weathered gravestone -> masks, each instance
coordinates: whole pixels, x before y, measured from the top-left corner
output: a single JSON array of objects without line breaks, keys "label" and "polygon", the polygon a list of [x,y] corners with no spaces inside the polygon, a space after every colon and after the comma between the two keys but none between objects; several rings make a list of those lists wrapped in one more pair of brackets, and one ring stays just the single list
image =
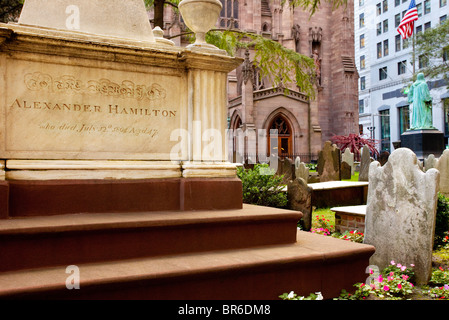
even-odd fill
[{"label": "weathered gravestone", "polygon": [[416,155],[410,149],[401,148],[394,151],[390,156],[388,161],[383,167],[376,161],[370,165],[369,176],[369,184],[365,224],[365,234],[364,243],[374,245],[377,251],[370,259],[370,264],[378,266],[380,270],[388,266],[392,260],[408,266],[413,264],[417,283],[423,284],[429,281],[431,273],[431,263],[436,215],[438,185],[440,176],[438,170],[434,169],[423,172],[419,167]]},{"label": "weathered gravestone", "polygon": [[282,162],[283,168],[284,181],[288,181],[294,179],[295,179],[295,166],[293,161],[289,158],[285,158]]},{"label": "weathered gravestone", "polygon": [[[437,160],[433,154],[430,154],[429,156],[424,159],[424,161],[423,166],[425,171],[426,171],[432,168],[436,168],[435,167]],[[441,172],[440,173],[441,175]]]},{"label": "weathered gravestone", "polygon": [[309,177],[309,169],[304,163],[300,161],[299,157],[298,156],[295,160],[295,178],[302,178],[307,184]]},{"label": "weathered gravestone", "polygon": [[440,179],[439,190],[444,196],[449,197],[449,150],[445,149],[439,159],[435,161],[435,167],[440,173]]},{"label": "weathered gravestone", "polygon": [[368,181],[369,174],[369,170],[371,162],[370,152],[368,146],[364,145],[361,150],[361,159],[359,173],[359,181]]},{"label": "weathered gravestone", "polygon": [[350,165],[351,169],[351,174],[352,176],[355,172],[354,155],[355,154],[351,152],[349,148],[346,148],[343,154],[342,153],[342,157],[341,161],[344,162],[345,162]]},{"label": "weathered gravestone", "polygon": [[339,181],[341,178],[340,171],[341,153],[339,149],[336,145],[332,145],[331,141],[326,141],[323,148],[319,153],[317,166],[317,170],[320,177],[320,182],[331,181]]},{"label": "weathered gravestone", "polygon": [[278,157],[277,160],[278,166],[277,170],[276,175],[283,176],[283,180],[286,184],[289,180],[291,180],[295,178],[295,165],[291,159],[287,158],[282,159]]},{"label": "weathered gravestone", "polygon": [[307,231],[311,229],[312,209],[312,188],[308,186],[306,181],[301,178],[297,178],[293,180],[290,180],[287,184],[287,188],[288,208],[292,210],[301,211],[303,214],[302,221],[302,225],[303,229]]},{"label": "weathered gravestone", "polygon": [[341,164],[341,169],[340,167],[341,175],[341,179],[351,179],[351,166],[346,162],[342,161]]}]

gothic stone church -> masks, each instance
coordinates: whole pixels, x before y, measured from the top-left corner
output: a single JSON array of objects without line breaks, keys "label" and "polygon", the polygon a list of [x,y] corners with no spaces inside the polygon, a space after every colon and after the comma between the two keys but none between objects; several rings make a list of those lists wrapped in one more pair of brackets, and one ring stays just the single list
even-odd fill
[{"label": "gothic stone church", "polygon": [[[294,84],[284,84],[289,89],[286,94],[284,88],[273,87],[267,79],[261,78],[256,68],[252,66],[254,52],[242,50],[236,54],[245,59],[244,63],[228,76],[228,89],[229,97],[228,112],[229,130],[228,150],[230,161],[242,160],[258,161],[260,156],[275,152],[282,156],[287,156],[294,159],[298,154],[304,162],[315,160],[324,143],[334,134],[345,135],[358,132],[358,115],[357,90],[358,76],[354,61],[353,1],[334,11],[328,3],[323,3],[320,8],[311,18],[309,13],[300,8],[290,8],[287,2],[283,7],[280,0],[219,0],[224,4],[218,25],[223,28],[229,27],[259,34],[279,42],[286,47],[315,59],[317,73],[316,86],[316,98],[312,100],[302,93]],[[183,28],[175,24],[164,25],[169,34],[177,33]],[[277,135],[270,136],[270,129],[277,129]]]}]

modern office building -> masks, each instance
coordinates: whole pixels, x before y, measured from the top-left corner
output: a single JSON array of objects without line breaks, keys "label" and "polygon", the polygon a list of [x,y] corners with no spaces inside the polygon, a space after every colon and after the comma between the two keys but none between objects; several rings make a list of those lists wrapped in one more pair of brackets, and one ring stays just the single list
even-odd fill
[{"label": "modern office building", "polygon": [[[393,143],[400,140],[400,135],[409,128],[409,104],[404,90],[412,81],[413,72],[419,72],[426,60],[421,57],[416,57],[413,65],[413,42],[411,38],[403,40],[397,30],[398,26],[410,4],[410,0],[356,0],[354,4],[355,28],[355,59],[359,75],[359,131],[369,137],[381,140],[379,144],[379,150],[394,151]],[[449,95],[447,86],[442,79],[427,79],[433,100],[433,125],[445,134],[445,145],[449,134],[448,127]],[[415,34],[435,26],[446,19],[449,14],[449,6],[446,0],[415,0],[418,12],[418,19],[415,23]],[[443,61],[441,57],[441,61],[433,61],[429,63],[439,63]]]}]

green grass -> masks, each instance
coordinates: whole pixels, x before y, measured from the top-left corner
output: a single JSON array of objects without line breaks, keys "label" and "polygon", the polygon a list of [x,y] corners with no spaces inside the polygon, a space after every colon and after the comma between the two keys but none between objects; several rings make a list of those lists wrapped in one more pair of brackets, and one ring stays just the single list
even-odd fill
[{"label": "green grass", "polygon": [[342,181],[358,181],[359,176],[359,172],[355,172],[354,175],[351,176],[351,179],[342,179]]},{"label": "green grass", "polygon": [[312,228],[316,228],[319,227],[317,217],[321,220],[324,218],[328,226],[333,226],[330,228],[333,232],[335,228],[335,213],[328,208],[317,208],[312,211]]}]

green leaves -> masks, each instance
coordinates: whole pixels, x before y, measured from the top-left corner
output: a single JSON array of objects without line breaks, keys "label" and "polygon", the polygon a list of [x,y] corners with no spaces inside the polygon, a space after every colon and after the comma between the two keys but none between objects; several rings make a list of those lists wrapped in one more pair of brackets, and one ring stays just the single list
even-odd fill
[{"label": "green leaves", "polygon": [[237,168],[237,176],[242,180],[243,194],[243,203],[282,208],[285,208],[287,204],[287,195],[285,191],[283,191],[284,186],[282,183],[282,176],[276,176],[267,164],[255,164],[254,169],[245,169],[241,167]]},{"label": "green leaves", "polygon": [[[310,12],[310,16],[312,16],[319,8],[321,4],[321,0],[282,0],[280,5],[283,5],[288,2],[291,7],[299,7],[306,11]],[[343,5],[347,5],[347,0],[326,0],[323,2],[332,4],[332,9],[334,10]]]},{"label": "green leaves", "polygon": [[260,35],[236,30],[220,30],[216,29],[211,31],[207,34],[206,41],[216,46],[221,49],[226,50],[229,55],[234,56],[236,52],[239,48],[243,48],[254,49],[255,55],[253,62],[260,72],[262,77],[267,78],[275,87],[281,85],[287,88],[286,84],[293,83],[305,94],[311,99],[315,98],[314,80],[315,76],[315,65],[313,59],[285,47],[278,42],[264,37]]},{"label": "green leaves", "polygon": [[429,61],[428,66],[419,71],[424,73],[426,77],[435,78],[440,77],[449,80],[449,20],[446,21],[432,28],[427,29],[425,32],[421,32],[416,35],[416,41],[415,45],[416,55],[417,58],[425,59]]}]

